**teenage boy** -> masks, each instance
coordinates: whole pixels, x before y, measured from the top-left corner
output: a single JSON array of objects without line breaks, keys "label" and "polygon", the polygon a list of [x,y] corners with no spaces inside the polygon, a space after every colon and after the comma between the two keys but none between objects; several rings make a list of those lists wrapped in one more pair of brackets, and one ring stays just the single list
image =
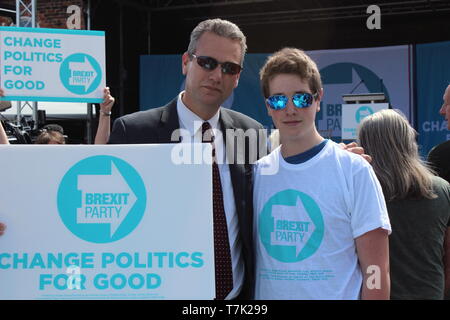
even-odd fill
[{"label": "teenage boy", "polygon": [[255,210],[254,218],[256,253],[256,299],[389,299],[390,292],[388,238],[391,228],[381,187],[369,163],[361,157],[345,151],[335,143],[320,136],[315,126],[315,117],[320,108],[323,91],[319,71],[314,61],[300,49],[286,48],[270,56],[259,74],[268,112],[279,131],[281,146],[255,164],[254,202]]}]

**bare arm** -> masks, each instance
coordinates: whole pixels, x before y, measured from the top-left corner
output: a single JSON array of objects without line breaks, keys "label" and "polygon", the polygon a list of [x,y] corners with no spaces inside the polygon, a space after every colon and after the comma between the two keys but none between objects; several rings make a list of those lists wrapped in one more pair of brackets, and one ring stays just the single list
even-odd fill
[{"label": "bare arm", "polygon": [[[9,144],[9,140],[8,139],[5,131],[3,127],[2,123],[0,123],[0,144]],[[4,96],[4,92],[3,89],[0,88],[0,97],[2,97]]]},{"label": "bare arm", "polygon": [[445,291],[444,291],[447,298],[450,298],[450,226],[446,231],[444,243],[444,260],[445,280]]},{"label": "bare arm", "polygon": [[[0,121],[0,144],[9,144],[9,142],[5,131],[4,130],[2,123]],[[6,225],[0,222],[0,236],[2,236],[6,228]],[[0,87],[0,97],[2,97],[4,96],[4,92]]]},{"label": "bare arm", "polygon": [[99,123],[94,143],[97,144],[106,144],[108,141],[110,133],[110,115],[107,115],[110,113],[115,101],[115,99],[111,95],[108,87],[104,89],[104,100],[102,104],[100,104],[100,112]]},{"label": "bare arm", "polygon": [[9,141],[5,131],[3,127],[3,125],[0,121],[0,144],[9,144]]},{"label": "bare arm", "polygon": [[357,238],[356,239],[356,247],[359,261],[363,276],[363,283],[361,297],[362,300],[386,300],[390,299],[390,286],[389,263],[389,252],[388,231],[380,228],[368,232]]}]

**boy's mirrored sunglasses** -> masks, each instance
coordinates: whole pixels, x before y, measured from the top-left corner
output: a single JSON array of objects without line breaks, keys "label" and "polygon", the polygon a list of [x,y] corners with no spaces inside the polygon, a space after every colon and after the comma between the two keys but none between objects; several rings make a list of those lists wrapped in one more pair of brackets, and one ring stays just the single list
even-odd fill
[{"label": "boy's mirrored sunglasses", "polygon": [[[294,105],[298,108],[306,108],[311,106],[313,102],[313,99],[317,98],[318,92],[313,95],[309,93],[297,93],[292,96],[292,100]],[[269,107],[275,110],[280,110],[284,109],[287,105],[289,98],[285,95],[272,95],[266,99],[267,104],[268,102]]]},{"label": "boy's mirrored sunglasses", "polygon": [[219,66],[220,64],[222,73],[226,74],[235,75],[239,73],[242,69],[242,67],[238,64],[231,62],[219,62],[215,59],[211,57],[205,56],[196,56],[195,54],[191,54],[191,56],[197,60],[198,65],[206,70],[211,71],[217,68],[218,64]]}]

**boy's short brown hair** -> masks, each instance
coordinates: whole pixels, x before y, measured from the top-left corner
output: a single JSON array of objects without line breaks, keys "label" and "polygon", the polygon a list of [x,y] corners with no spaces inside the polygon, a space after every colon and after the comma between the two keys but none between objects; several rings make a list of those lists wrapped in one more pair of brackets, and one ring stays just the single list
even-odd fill
[{"label": "boy's short brown hair", "polygon": [[316,63],[302,50],[294,48],[285,48],[276,52],[269,57],[260,71],[260,78],[263,94],[266,99],[270,96],[269,83],[277,74],[289,74],[298,75],[303,80],[307,81],[312,92],[312,94],[318,93],[322,87],[321,77]]}]

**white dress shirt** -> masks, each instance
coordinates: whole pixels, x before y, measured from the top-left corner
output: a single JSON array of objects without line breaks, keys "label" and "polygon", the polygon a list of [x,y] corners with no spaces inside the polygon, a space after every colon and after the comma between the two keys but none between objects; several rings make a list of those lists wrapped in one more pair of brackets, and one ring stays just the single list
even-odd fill
[{"label": "white dress shirt", "polygon": [[[220,109],[211,119],[207,120],[214,132],[214,142],[220,175],[223,195],[224,207],[226,217],[231,255],[233,278],[233,288],[226,298],[226,300],[236,298],[240,292],[243,284],[244,272],[244,263],[242,255],[242,245],[239,236],[239,226],[234,197],[229,166],[225,160],[226,158],[223,136],[220,131],[219,125]],[[183,91],[178,95],[177,106],[177,111],[179,119],[180,129],[184,129],[188,131],[193,142],[202,143],[202,125],[204,121],[198,116],[185,106],[182,100]]]}]

